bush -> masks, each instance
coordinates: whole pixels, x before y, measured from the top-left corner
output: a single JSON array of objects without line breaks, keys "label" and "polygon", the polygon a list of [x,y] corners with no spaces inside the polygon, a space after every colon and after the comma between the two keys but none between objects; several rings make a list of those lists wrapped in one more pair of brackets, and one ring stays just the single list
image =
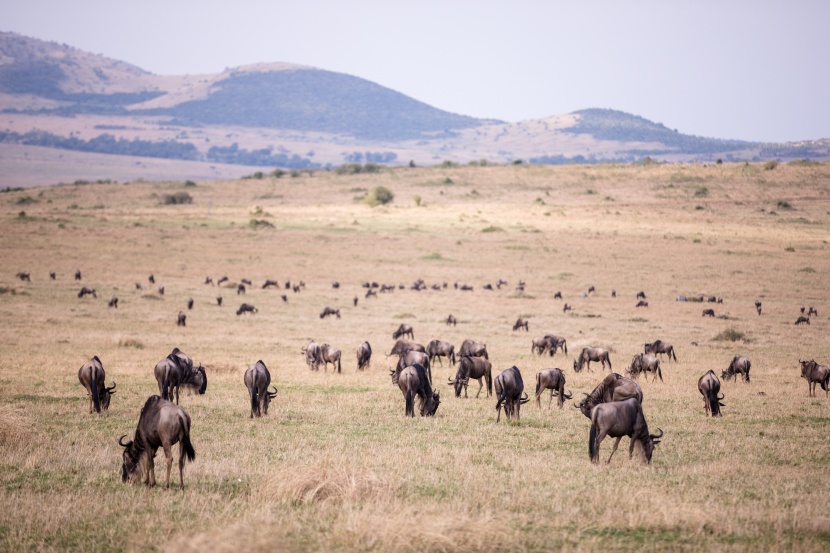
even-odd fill
[{"label": "bush", "polygon": [[164,205],[171,205],[188,204],[192,203],[192,198],[188,192],[183,191],[170,194],[162,194],[161,200]]},{"label": "bush", "polygon": [[389,189],[383,186],[378,186],[373,188],[365,198],[364,202],[373,207],[387,204],[393,201],[394,195]]},{"label": "bush", "polygon": [[420,195],[414,195],[413,197],[413,201],[414,201],[416,206],[420,207],[422,202],[422,199]]},{"label": "bush", "polygon": [[793,207],[788,201],[784,200],[780,200],[777,202],[777,206],[779,209],[786,210],[790,210],[794,209]]},{"label": "bush", "polygon": [[733,342],[740,341],[747,341],[744,333],[731,328],[729,328],[721,332],[712,339],[715,341],[729,341]]},{"label": "bush", "polygon": [[694,197],[708,197],[709,193],[709,191],[708,187],[704,186],[699,186],[695,188]]},{"label": "bush", "polygon": [[764,170],[773,170],[777,168],[778,164],[779,163],[775,160],[768,160],[764,165]]}]

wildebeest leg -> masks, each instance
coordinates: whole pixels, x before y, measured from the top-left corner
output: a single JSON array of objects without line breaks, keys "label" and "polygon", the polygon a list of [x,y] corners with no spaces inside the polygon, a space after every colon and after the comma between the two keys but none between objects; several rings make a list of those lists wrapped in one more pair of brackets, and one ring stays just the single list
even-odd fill
[{"label": "wildebeest leg", "polygon": [[[484,377],[483,377],[478,380],[479,384],[479,388],[476,395],[476,399],[477,399],[484,386]],[[465,385],[465,389],[466,391],[466,387]],[[829,389],[830,387],[830,386],[828,387]]]},{"label": "wildebeest leg", "polygon": [[162,445],[166,460],[166,482],[165,489],[169,489],[170,476],[171,472],[173,459],[172,448],[171,444],[165,442]]},{"label": "wildebeest leg", "polygon": [[554,389],[551,389],[549,401],[549,411],[551,408],[552,404],[552,400],[554,396]]},{"label": "wildebeest leg", "polygon": [[594,441],[594,455],[592,458],[592,463],[599,463],[599,455],[600,445],[607,433],[604,431],[600,431],[597,435]]},{"label": "wildebeest leg", "polygon": [[[632,438],[630,441],[629,450],[629,459],[633,459],[633,453],[636,442],[637,441]],[[619,441],[622,438],[618,438],[618,443]]]},{"label": "wildebeest leg", "polygon": [[149,450],[144,453],[146,461],[147,474],[146,476],[145,483],[151,487],[155,486],[156,482],[154,470],[154,464],[155,450]]},{"label": "wildebeest leg", "polygon": [[613,446],[612,451],[606,463],[606,464],[610,464],[612,458],[617,449],[621,439],[621,437],[617,437],[615,441]]}]

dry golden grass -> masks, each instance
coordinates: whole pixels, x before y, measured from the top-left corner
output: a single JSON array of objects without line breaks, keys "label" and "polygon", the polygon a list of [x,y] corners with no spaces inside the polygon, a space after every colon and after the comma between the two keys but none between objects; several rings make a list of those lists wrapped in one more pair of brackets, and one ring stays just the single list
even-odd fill
[{"label": "dry golden grass", "polygon": [[[0,194],[3,267],[0,277],[0,490],[0,550],[382,551],[633,550],[826,551],[830,537],[828,397],[808,398],[797,359],[830,360],[827,293],[830,264],[830,166],[783,164],[771,172],[758,165],[540,166],[420,168],[351,176],[318,173],[310,177],[204,183],[186,189],[195,199],[191,205],[162,206],[161,195],[185,190],[180,183],[65,186]],[[663,362],[664,383],[642,381],[648,425],[666,431],[649,467],[627,457],[625,439],[611,465],[591,466],[587,450],[588,420],[567,404],[563,411],[524,405],[521,421],[495,424],[495,398],[455,399],[443,382],[455,372],[447,363],[432,370],[443,400],[435,418],[405,419],[403,397],[389,381],[391,334],[402,321],[414,325],[416,341],[477,339],[486,342],[496,371],[517,364],[531,393],[539,369],[561,367],[575,396],[593,389],[603,371],[574,374],[571,361],[582,345],[606,346],[619,373],[646,342],[659,338],[674,344],[679,362]],[[121,484],[119,435],[133,433],[142,403],[157,390],[151,368],[176,345],[207,367],[209,383],[206,395],[182,395],[181,406],[191,415],[196,460],[185,467],[185,493]],[[707,420],[695,381],[710,367],[719,374],[738,351],[752,359],[752,384],[724,382],[724,417]],[[76,369],[96,353],[118,387],[109,412],[91,417]],[[251,421],[242,372],[259,358],[266,363],[280,392],[267,417]],[[310,372],[299,353],[310,337],[343,350],[343,374]],[[539,358],[530,354],[530,339],[545,332],[567,337],[569,357]],[[409,285],[418,277],[449,288],[416,292],[406,289],[365,299],[362,281]],[[381,184],[395,192],[395,203],[373,209],[354,199]],[[254,280],[244,297],[232,287],[204,286],[205,275]],[[358,374],[353,351],[365,339],[375,349],[371,369]],[[306,282],[302,292],[260,289],[265,278]],[[676,303],[680,294],[723,296],[724,304]],[[793,326],[801,304],[819,308],[810,326]],[[318,318],[327,304],[341,309],[342,320]],[[530,319],[530,333],[510,331],[520,314]],[[234,315],[242,300],[257,306],[257,315]],[[730,329],[745,334],[741,342],[714,340]],[[98,299],[76,297],[80,285],[96,287]],[[481,289],[501,277],[511,285],[491,292]],[[635,293],[647,293],[650,307],[636,309]],[[253,230],[251,219],[267,220],[275,227]],[[175,326],[178,310],[187,310],[187,327]],[[563,314],[558,289],[575,310]],[[707,306],[726,319],[700,317]],[[460,321],[455,328],[442,323],[450,312]],[[16,280],[18,271],[30,271],[32,283]],[[118,310],[105,306],[112,294],[120,298]],[[454,290],[455,283],[475,286],[473,293]],[[528,282],[524,294],[513,289],[520,278]],[[764,315],[755,314],[754,300],[763,300]],[[607,459],[613,441],[605,441],[600,452]],[[157,458],[157,479],[163,479],[164,463]],[[579,297],[593,284],[596,294]]]}]

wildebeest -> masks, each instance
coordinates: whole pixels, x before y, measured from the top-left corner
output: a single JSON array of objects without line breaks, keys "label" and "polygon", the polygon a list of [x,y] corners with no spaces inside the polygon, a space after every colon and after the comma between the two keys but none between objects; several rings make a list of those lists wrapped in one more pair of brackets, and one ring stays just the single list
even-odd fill
[{"label": "wildebeest", "polygon": [[180,487],[184,491],[183,474],[185,458],[190,461],[195,460],[195,451],[190,440],[190,418],[186,412],[178,406],[154,394],[145,403],[141,411],[134,438],[126,443],[122,442],[125,435],[119,437],[118,442],[124,449],[122,460],[122,482],[141,480],[142,473],[147,472],[143,482],[151,487],[155,485],[154,458],[158,448],[162,446],[167,462],[166,483],[165,488],[169,489],[170,475],[173,457],[172,446],[178,442],[180,446],[179,457]]},{"label": "wildebeest", "polygon": [[438,358],[440,364],[443,365],[441,357],[447,357],[452,364],[456,364],[456,359],[454,345],[448,342],[439,340],[432,340],[428,345],[426,351],[429,357],[430,364],[432,364],[434,359]]},{"label": "wildebeest", "polygon": [[461,292],[462,291],[473,291],[474,289],[472,286],[465,284],[460,287]]},{"label": "wildebeest", "polygon": [[560,368],[543,369],[536,374],[536,390],[535,395],[537,406],[541,407],[540,397],[545,390],[550,389],[549,409],[550,409],[554,395],[558,395],[558,405],[560,409],[564,406],[564,400],[573,398],[573,393],[567,394],[564,389],[566,381],[563,373]]},{"label": "wildebeest", "polygon": [[31,282],[30,277],[30,273],[28,272],[18,272],[16,275],[17,279],[18,278],[22,281],[26,281]]},{"label": "wildebeest", "polygon": [[816,384],[820,384],[822,389],[826,391],[826,397],[830,392],[830,386],[827,385],[830,380],[830,367],[818,364],[815,360],[804,361],[800,360],[801,368],[801,377],[806,379],[808,383],[808,396],[815,396],[815,390]]},{"label": "wildebeest", "polygon": [[618,297],[617,296],[617,293],[615,289],[612,289],[611,293],[611,297],[614,298]]},{"label": "wildebeest", "polygon": [[432,382],[430,361],[427,353],[413,350],[407,350],[400,355],[396,370],[398,372],[409,366],[417,364],[423,366],[426,372],[426,376],[431,384]]},{"label": "wildebeest", "polygon": [[607,361],[609,370],[612,370],[612,366],[609,353],[606,349],[595,347],[584,347],[577,360],[574,360],[574,371],[579,372],[583,369],[583,365],[587,364],[587,370],[590,371],[590,361],[601,362],[603,369],[604,369]]},{"label": "wildebeest", "polygon": [[252,281],[251,280],[246,278],[242,278],[241,280],[240,278],[241,283],[242,283],[250,287],[253,287]]},{"label": "wildebeest", "polygon": [[331,315],[335,315],[339,319],[341,318],[339,310],[331,307],[327,305],[320,314],[321,319],[325,318]]},{"label": "wildebeest", "polygon": [[530,400],[525,392],[522,377],[519,370],[515,365],[500,372],[495,379],[495,393],[498,399],[496,407],[497,411],[497,418],[496,422],[499,422],[502,405],[504,405],[505,414],[508,419],[515,418],[520,421],[520,406]]},{"label": "wildebeest", "polygon": [[229,281],[229,277],[225,276],[221,277],[217,280],[217,285],[220,285],[224,283],[225,282]]},{"label": "wildebeest", "polygon": [[581,400],[575,405],[586,417],[590,418],[592,409],[599,404],[607,402],[621,401],[630,398],[635,398],[642,403],[643,397],[642,389],[638,383],[628,378],[623,377],[617,373],[611,373],[604,378],[594,389],[590,394],[585,394],[586,397]]},{"label": "wildebeest", "polygon": [[270,279],[266,279],[262,286],[262,289],[266,289],[270,287],[274,287],[278,289],[280,288],[280,286],[279,282]]},{"label": "wildebeest", "polygon": [[519,317],[516,321],[513,326],[513,331],[515,331],[521,328],[525,328],[525,331],[529,331],[529,324],[527,319],[522,317]]},{"label": "wildebeest", "polygon": [[247,293],[246,292],[246,288],[244,284],[240,283],[237,286],[237,293],[238,295]]},{"label": "wildebeest", "polygon": [[396,340],[404,336],[408,336],[410,340],[414,340],[414,333],[412,325],[401,323],[397,330],[392,334],[392,338]]},{"label": "wildebeest", "polygon": [[641,372],[650,372],[654,373],[653,380],[654,382],[659,375],[660,380],[663,381],[662,374],[660,367],[660,361],[658,358],[648,354],[638,353],[634,357],[628,370],[627,371],[631,378],[636,379]]},{"label": "wildebeest", "polygon": [[470,379],[478,380],[479,386],[476,396],[477,399],[481,391],[484,386],[483,377],[487,384],[486,397],[490,397],[493,393],[492,376],[492,368],[491,364],[488,360],[478,357],[464,356],[459,361],[458,369],[455,378],[448,379],[448,383],[454,387],[456,397],[460,397],[462,387],[466,398],[468,385]]},{"label": "wildebeest", "polygon": [[644,353],[649,354],[653,353],[658,355],[667,354],[669,360],[677,361],[673,346],[673,345],[658,339],[651,343],[646,343],[644,346]]},{"label": "wildebeest", "polygon": [[750,373],[751,363],[749,359],[739,354],[734,356],[727,369],[722,372],[721,378],[727,381],[734,377],[737,382],[737,375],[740,374],[746,383],[750,383]]},{"label": "wildebeest", "polygon": [[148,276],[148,280],[150,284],[155,284],[155,279],[153,274],[151,274]]},{"label": "wildebeest", "polygon": [[641,404],[636,398],[630,398],[622,401],[599,404],[592,410],[591,417],[592,422],[589,437],[589,452],[592,463],[599,463],[599,449],[602,441],[607,435],[616,438],[611,454],[606,463],[610,463],[622,437],[627,435],[630,439],[629,455],[633,458],[633,451],[636,443],[641,442],[646,461],[650,464],[655,444],[659,444],[659,439],[665,434],[658,428],[660,434],[650,434],[644,416]]},{"label": "wildebeest", "polygon": [[216,297],[217,305],[221,307],[223,300],[222,296],[218,296]]},{"label": "wildebeest", "polygon": [[116,296],[112,296],[108,303],[108,307],[113,308],[117,308],[118,306],[118,297]]},{"label": "wildebeest", "polygon": [[421,416],[434,416],[440,403],[440,393],[433,390],[427,377],[425,368],[419,364],[405,367],[398,376],[397,383],[405,398],[405,415],[414,417],[415,413],[414,408],[414,400],[417,395],[419,402],[419,411]]},{"label": "wildebeest", "polygon": [[105,382],[105,372],[101,362],[97,355],[81,366],[78,372],[78,378],[80,382],[86,389],[90,400],[89,413],[95,412],[99,413],[103,410],[108,410],[110,403],[110,396],[115,393],[115,383],[110,387],[106,387]]},{"label": "wildebeest", "polygon": [[377,298],[377,294],[374,290],[370,289],[366,291],[365,298],[368,298],[373,297]]},{"label": "wildebeest", "polygon": [[567,347],[565,338],[548,334],[548,335],[537,337],[532,340],[531,352],[540,355],[547,351],[552,358],[557,350],[560,349],[567,355]]},{"label": "wildebeest", "polygon": [[332,288],[337,289],[339,289],[340,285],[340,283],[336,281],[332,283]]},{"label": "wildebeest", "polygon": [[411,341],[402,339],[398,339],[388,354],[385,355],[388,357],[394,355],[400,355],[405,352],[410,350],[423,352],[426,353],[426,348],[422,345],[418,343]]},{"label": "wildebeest", "polygon": [[810,325],[810,321],[809,317],[801,316],[799,316],[796,321],[795,324],[796,325],[802,324],[806,324]]},{"label": "wildebeest", "polygon": [[357,360],[357,366],[358,370],[362,370],[369,366],[371,360],[372,350],[370,345],[368,341],[364,341],[356,350]]},{"label": "wildebeest", "polygon": [[194,389],[201,395],[205,393],[207,385],[207,379],[205,369],[200,365],[194,369],[192,362],[192,358],[175,347],[168,356],[157,363],[154,369],[154,375],[157,381],[161,398],[171,400],[175,396],[175,402],[179,404],[179,396],[181,385]]},{"label": "wildebeest", "polygon": [[588,294],[594,293],[595,292],[595,288],[592,284],[592,286],[590,286],[588,290]]},{"label": "wildebeest", "polygon": [[325,343],[319,347],[319,359],[324,365],[324,371],[327,372],[327,367],[330,362],[333,366],[334,369],[335,365],[338,373],[341,373],[341,351],[329,344]]},{"label": "wildebeest", "polygon": [[808,314],[807,315],[808,317],[814,315],[818,316],[817,309],[816,309],[812,306],[810,306],[808,310]]},{"label": "wildebeest", "polygon": [[303,348],[302,352],[305,358],[307,364],[311,370],[319,370],[320,358],[319,351],[320,353],[320,346],[313,339]]},{"label": "wildebeest", "polygon": [[648,302],[644,300],[641,300],[634,306],[638,308],[641,307],[648,307]]},{"label": "wildebeest", "polygon": [[445,323],[447,326],[451,325],[456,326],[457,322],[457,321],[456,317],[451,314],[446,318]]},{"label": "wildebeest", "polygon": [[[242,315],[240,314],[247,313],[254,314],[258,312],[258,309],[254,305],[246,303],[242,303],[238,309],[236,313],[237,316]],[[220,303],[221,306],[221,300]]]},{"label": "wildebeest", "polygon": [[277,396],[278,391],[275,385],[273,392],[268,391],[271,381],[270,373],[262,360],[258,360],[255,364],[251,365],[245,372],[243,377],[244,383],[248,390],[251,402],[251,418],[267,415],[270,402]]},{"label": "wildebeest", "polygon": [[187,303],[187,307],[189,311],[190,310],[193,308],[194,302],[193,298],[189,298]]},{"label": "wildebeest", "polygon": [[702,312],[702,316],[706,316],[713,317],[715,316],[715,313],[713,309],[704,309]]},{"label": "wildebeest", "polygon": [[636,294],[636,299],[641,299],[645,300],[646,298],[646,294],[643,292],[645,291],[641,291]]},{"label": "wildebeest", "polygon": [[761,302],[757,300],[755,301],[755,305],[758,315],[760,316],[762,313],[762,302]]},{"label": "wildebeest", "polygon": [[50,271],[49,274],[50,279],[52,280],[56,280],[56,272],[54,271]]},{"label": "wildebeest", "polygon": [[723,394],[718,396],[720,389],[720,381],[712,370],[710,370],[698,379],[698,388],[703,397],[705,405],[705,414],[713,416],[722,416],[720,407],[726,406],[719,402],[724,398]]},{"label": "wildebeest", "polygon": [[186,315],[183,311],[179,311],[177,319],[177,326],[186,326]]},{"label": "wildebeest", "polygon": [[164,295],[165,293],[165,287],[166,286],[162,285],[158,287],[158,291],[160,295]]},{"label": "wildebeest", "polygon": [[492,285],[488,283],[483,286],[483,289],[486,290],[492,291],[493,289]]},{"label": "wildebeest", "polygon": [[467,355],[475,357],[483,357],[489,360],[489,356],[486,348],[486,344],[470,339],[465,339],[459,349],[458,356],[461,357]]},{"label": "wildebeest", "polygon": [[74,278],[74,279],[78,281],[82,280],[82,275],[80,269],[76,270]]},{"label": "wildebeest", "polygon": [[80,290],[78,294],[78,298],[82,298],[87,295],[92,295],[93,297],[97,299],[97,294],[94,288],[93,288],[85,286],[80,289]]},{"label": "wildebeest", "polygon": [[209,276],[206,276],[204,284],[207,285],[209,284],[213,286],[214,284],[213,278]]},{"label": "wildebeest", "polygon": [[573,307],[570,304],[566,303],[565,303],[563,307],[563,312],[573,311]]},{"label": "wildebeest", "polygon": [[355,296],[353,298],[353,305],[355,308],[358,304],[359,299],[357,298],[359,297]]}]

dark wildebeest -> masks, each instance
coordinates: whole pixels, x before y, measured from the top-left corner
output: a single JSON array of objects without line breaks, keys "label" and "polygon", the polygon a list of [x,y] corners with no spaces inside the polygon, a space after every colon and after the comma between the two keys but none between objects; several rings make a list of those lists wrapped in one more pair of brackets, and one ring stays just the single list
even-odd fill
[{"label": "dark wildebeest", "polygon": [[554,295],[554,299],[563,299],[561,291],[556,291]]},{"label": "dark wildebeest", "polygon": [[641,372],[650,372],[654,373],[653,380],[654,382],[659,375],[660,380],[663,381],[662,374],[660,367],[660,360],[656,357],[646,354],[638,353],[633,358],[630,366],[627,371],[632,379],[636,379]]},{"label": "dark wildebeest", "polygon": [[193,308],[194,302],[193,298],[189,298],[187,303],[187,307],[189,311],[190,310]]},{"label": "dark wildebeest", "polygon": [[755,301],[755,305],[758,315],[760,316],[762,313],[762,302],[761,302],[757,300]]},{"label": "dark wildebeest", "polygon": [[26,281],[31,282],[30,277],[30,273],[28,272],[19,272],[15,275],[22,281]]},{"label": "dark wildebeest", "polygon": [[155,279],[153,274],[151,274],[148,276],[148,280],[150,284],[155,284]]},{"label": "dark wildebeest", "polygon": [[246,292],[246,288],[244,284],[240,283],[237,286],[237,293],[238,295],[247,293]]},{"label": "dark wildebeest", "polygon": [[713,317],[715,316],[715,313],[713,309],[704,309],[702,312],[702,316],[706,316]]},{"label": "dark wildebeest", "polygon": [[611,454],[606,463],[610,463],[622,437],[626,436],[630,437],[629,457],[633,458],[633,451],[636,443],[640,442],[645,456],[646,462],[650,464],[655,445],[659,444],[659,439],[665,434],[658,428],[660,434],[650,434],[644,416],[641,404],[636,398],[630,398],[623,401],[604,403],[596,406],[591,413],[591,427],[589,435],[589,452],[592,463],[598,463],[600,444],[607,435],[616,438]]},{"label": "dark wildebeest", "polygon": [[154,394],[146,402],[141,411],[134,439],[124,444],[122,435],[117,442],[124,448],[122,466],[122,482],[141,480],[142,473],[147,472],[143,482],[151,487],[155,485],[154,458],[158,448],[162,446],[167,462],[166,483],[165,488],[169,489],[170,476],[173,458],[172,447],[177,441],[180,445],[179,458],[180,486],[184,490],[183,477],[183,470],[186,458],[192,462],[195,458],[195,451],[190,440],[190,418],[186,412],[178,406]]},{"label": "dark wildebeest", "polygon": [[428,345],[426,351],[429,357],[430,366],[432,364],[434,359],[438,358],[440,364],[443,365],[441,357],[447,357],[453,365],[456,361],[454,345],[448,342],[439,340],[432,340]]},{"label": "dark wildebeest", "polygon": [[417,395],[419,402],[419,411],[421,416],[434,416],[440,403],[440,393],[437,391],[433,391],[426,373],[426,369],[421,364],[417,364],[403,368],[398,376],[397,383],[405,398],[405,415],[415,417],[414,400]]},{"label": "dark wildebeest", "polygon": [[490,397],[493,391],[492,380],[492,368],[491,364],[488,360],[478,357],[465,356],[460,359],[458,369],[454,379],[448,379],[448,384],[454,386],[455,393],[456,397],[460,397],[462,387],[466,398],[469,379],[474,379],[479,381],[479,388],[475,397],[478,398],[481,391],[484,386],[483,377],[487,385],[486,397]]},{"label": "dark wildebeest", "polygon": [[722,416],[720,407],[726,406],[719,401],[724,398],[723,394],[718,396],[720,389],[720,381],[712,370],[710,370],[698,379],[698,388],[703,397],[705,405],[705,411],[706,415],[717,416]]},{"label": "dark wildebeest", "polygon": [[599,404],[608,402],[621,401],[630,398],[635,398],[642,403],[643,397],[642,389],[638,383],[628,378],[623,377],[617,373],[611,373],[605,377],[601,383],[595,387],[591,394],[585,394],[585,398],[575,405],[586,417],[590,418],[592,409]]},{"label": "dark wildebeest", "polygon": [[339,289],[340,285],[340,283],[336,281],[332,283],[332,288],[337,289]]},{"label": "dark wildebeest", "polygon": [[801,368],[801,377],[807,379],[808,385],[808,396],[815,396],[815,392],[816,384],[820,384],[822,389],[826,391],[826,397],[830,392],[830,386],[827,385],[830,380],[830,367],[822,365],[818,365],[815,360],[804,361],[800,360]]},{"label": "dark wildebeest", "polygon": [[496,422],[499,422],[501,409],[503,403],[506,416],[508,419],[515,418],[520,421],[520,406],[530,400],[525,392],[522,377],[519,370],[515,365],[500,372],[495,379],[495,393],[498,399],[496,407],[497,411],[497,418]]},{"label": "dark wildebeest", "polygon": [[374,290],[370,289],[366,291],[365,298],[367,299],[373,297],[377,298],[377,294]]},{"label": "dark wildebeest", "polygon": [[810,321],[809,317],[801,316],[799,316],[796,321],[795,325],[803,324],[807,323],[806,324],[810,325]]},{"label": "dark wildebeest", "polygon": [[612,290],[611,292],[611,296],[612,298],[616,298],[617,296],[617,294],[616,290]]},{"label": "dark wildebeest", "polygon": [[540,397],[545,390],[550,389],[551,391],[549,402],[549,409],[550,409],[554,395],[558,395],[558,407],[563,409],[564,401],[573,397],[573,393],[567,394],[564,389],[566,381],[563,373],[560,368],[543,369],[536,374],[536,401],[540,409],[541,405]]},{"label": "dark wildebeest", "polygon": [[402,339],[398,339],[395,343],[393,347],[390,351],[386,356],[387,357],[394,355],[400,355],[410,350],[414,351],[418,351],[426,353],[426,349],[423,345],[416,343],[412,341]]},{"label": "dark wildebeest", "polygon": [[592,286],[590,286],[588,290],[588,294],[594,293],[595,292],[595,288],[592,284]]},{"label": "dark wildebeest", "polygon": [[645,300],[646,298],[646,294],[643,292],[645,291],[641,291],[636,294],[636,299],[641,299]]},{"label": "dark wildebeest", "polygon": [[492,285],[488,283],[483,286],[483,289],[486,290],[492,291],[493,289]]},{"label": "dark wildebeest", "polygon": [[206,285],[211,284],[209,285],[214,285],[214,282],[212,277],[206,276],[204,284]]},{"label": "dark wildebeest", "polygon": [[186,314],[182,311],[181,310],[178,314],[177,321],[177,326],[186,326]]},{"label": "dark wildebeest", "polygon": [[218,296],[216,297],[217,305],[221,307],[223,299],[222,296]]},{"label": "dark wildebeest", "polygon": [[258,360],[255,364],[250,366],[244,373],[244,383],[248,390],[251,402],[251,418],[267,415],[270,402],[275,398],[278,392],[276,385],[273,392],[268,391],[271,381],[270,373],[262,360]]},{"label": "dark wildebeest", "polygon": [[54,271],[50,271],[49,276],[51,280],[56,280],[56,272]]},{"label": "dark wildebeest", "polygon": [[110,404],[110,396],[115,393],[115,383],[110,387],[106,387],[105,382],[105,372],[100,360],[96,355],[79,369],[78,374],[78,378],[80,382],[86,389],[90,400],[89,413],[95,412],[100,413],[102,409],[107,411]]},{"label": "dark wildebeest", "polygon": [[607,361],[609,370],[612,370],[612,366],[609,353],[606,349],[595,347],[584,347],[577,360],[574,360],[574,372],[580,372],[583,368],[583,367],[587,362],[587,370],[590,371],[590,361],[601,362],[603,369],[604,369]]},{"label": "dark wildebeest", "polygon": [[652,343],[646,343],[644,346],[644,353],[649,354],[653,353],[658,355],[667,354],[669,360],[677,361],[672,344],[670,344],[658,339]]},{"label": "dark wildebeest", "polygon": [[307,364],[311,370],[319,370],[319,364],[321,363],[320,354],[320,345],[313,340],[310,340],[309,344],[303,348],[302,352],[305,358]]},{"label": "dark wildebeest", "polygon": [[108,307],[115,308],[119,307],[118,306],[118,298],[117,296],[113,296],[109,301],[108,303]]},{"label": "dark wildebeest", "polygon": [[164,295],[165,293],[165,287],[166,286],[162,285],[158,287],[158,291],[160,295]]},{"label": "dark wildebeest", "polygon": [[474,290],[472,286],[464,284],[460,288],[461,291],[472,291]]},{"label": "dark wildebeest", "polygon": [[368,367],[370,363],[371,359],[372,351],[371,347],[368,341],[364,341],[356,350],[357,360],[357,366],[358,370],[362,370]]},{"label": "dark wildebeest", "polygon": [[498,290],[499,289],[503,286],[509,285],[507,281],[502,279],[498,279],[497,286]]},{"label": "dark wildebeest", "polygon": [[402,337],[407,336],[412,340],[414,340],[414,334],[413,327],[410,325],[401,323],[397,330],[392,334],[392,338],[396,340]]},{"label": "dark wildebeest", "polygon": [[282,293],[281,298],[284,302],[287,302],[288,300],[286,295]]},{"label": "dark wildebeest", "polygon": [[76,270],[76,271],[74,276],[75,280],[79,281],[82,280],[82,275],[80,269]]},{"label": "dark wildebeest", "polygon": [[648,307],[648,302],[644,300],[641,300],[634,306],[638,308],[641,307]]},{"label": "dark wildebeest", "polygon": [[525,318],[519,317],[516,321],[513,326],[513,331],[515,331],[521,328],[525,328],[525,331],[529,331],[529,324],[527,319]]},{"label": "dark wildebeest", "polygon": [[217,285],[219,286],[223,284],[225,282],[229,281],[229,277],[225,276],[221,277],[217,280]]},{"label": "dark wildebeest", "polygon": [[251,280],[246,278],[242,278],[240,282],[250,287],[253,287],[252,281]]},{"label": "dark wildebeest", "polygon": [[175,396],[175,402],[179,404],[179,395],[181,386],[185,386],[195,390],[201,395],[205,393],[207,385],[206,371],[200,364],[197,368],[193,367],[191,358],[176,347],[170,355],[158,362],[154,369],[154,375],[157,381],[161,397],[170,400]]},{"label": "dark wildebeest", "polygon": [[339,309],[336,309],[329,306],[326,306],[322,312],[320,314],[320,318],[322,319],[327,317],[331,315],[335,315],[339,320],[341,318],[340,314]]},{"label": "dark wildebeest", "polygon": [[483,357],[489,360],[489,356],[486,348],[486,344],[469,339],[465,339],[459,349],[458,356],[461,357],[467,355],[475,357]]},{"label": "dark wildebeest", "polygon": [[[254,314],[258,312],[257,308],[251,304],[246,303],[242,303],[236,312],[237,316],[242,315],[240,314],[247,313]],[[220,304],[221,306],[221,301]]]},{"label": "dark wildebeest", "polygon": [[324,365],[324,372],[327,372],[327,367],[330,362],[333,366],[333,370],[336,365],[337,373],[341,373],[341,351],[327,343],[320,346],[319,351],[319,359]]},{"label": "dark wildebeest", "polygon": [[423,366],[425,369],[428,380],[432,385],[431,368],[428,354],[424,352],[412,350],[407,350],[400,355],[396,370],[399,372],[405,368],[417,364]]},{"label": "dark wildebeest", "polygon": [[85,286],[80,289],[80,290],[78,294],[78,298],[82,298],[87,295],[92,295],[93,297],[97,299],[97,294],[94,288],[93,288]]},{"label": "dark wildebeest", "polygon": [[353,300],[353,304],[355,307],[359,304],[358,303],[359,300],[357,296],[354,296]]},{"label": "dark wildebeest", "polygon": [[563,307],[563,312],[573,311],[573,307],[570,304],[566,303],[565,303]]},{"label": "dark wildebeest", "polygon": [[262,286],[262,289],[266,289],[270,287],[274,287],[278,289],[280,288],[280,286],[279,282],[267,278]]},{"label": "dark wildebeest", "polygon": [[536,337],[532,340],[531,353],[537,354],[541,356],[547,350],[549,346],[547,336],[540,336]]},{"label": "dark wildebeest", "polygon": [[751,363],[749,359],[741,355],[735,355],[727,369],[722,372],[721,378],[727,381],[734,377],[737,382],[737,375],[740,374],[746,383],[750,383],[750,373]]},{"label": "dark wildebeest", "polygon": [[451,314],[450,314],[445,321],[445,323],[447,326],[451,325],[456,326],[457,322],[457,321],[456,317]]},{"label": "dark wildebeest", "polygon": [[816,309],[812,306],[810,306],[808,310],[808,314],[807,315],[808,317],[814,315],[818,316],[817,309]]},{"label": "dark wildebeest", "polygon": [[544,336],[548,342],[548,347],[549,355],[553,357],[557,349],[560,349],[566,356],[568,352],[565,338],[558,336],[549,334]]}]

